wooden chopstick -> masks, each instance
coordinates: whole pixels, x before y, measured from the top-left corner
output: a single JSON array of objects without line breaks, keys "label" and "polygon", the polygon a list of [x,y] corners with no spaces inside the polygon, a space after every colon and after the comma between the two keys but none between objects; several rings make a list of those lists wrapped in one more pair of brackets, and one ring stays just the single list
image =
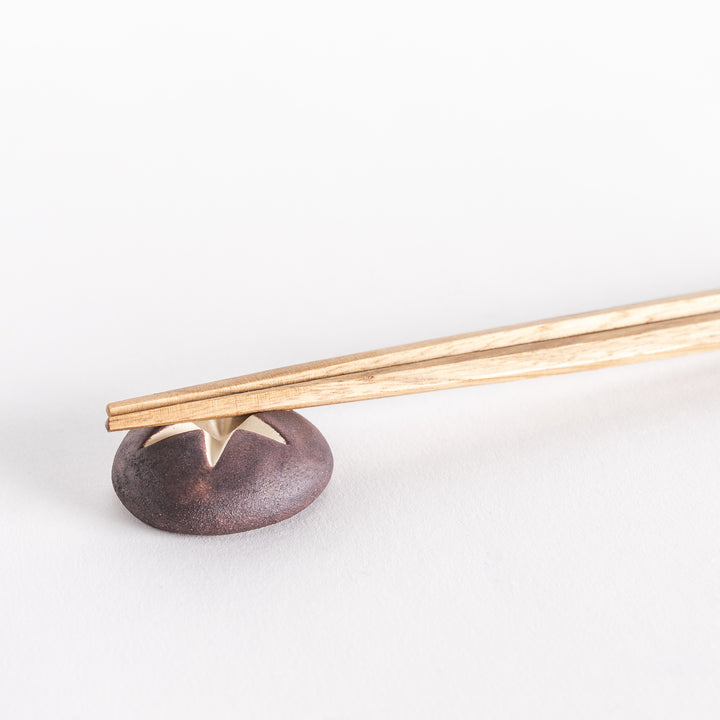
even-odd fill
[{"label": "wooden chopstick", "polygon": [[712,312],[720,311],[720,289],[614,308],[431,340],[276,369],[111,403],[106,408],[109,417],[267,388],[347,374],[369,371],[493,349],[555,339],[605,330],[667,320]]},{"label": "wooden chopstick", "polygon": [[[573,372],[711,350],[720,348],[720,310],[698,314],[528,342],[379,368],[193,400],[110,416],[107,425],[109,431],[245,414],[262,411],[297,408],[345,402]],[[619,322],[632,315],[638,306],[632,306],[628,314],[628,308],[611,311]],[[701,296],[695,295],[676,300],[686,307],[698,307],[695,303]],[[704,301],[717,302],[720,294],[702,293]],[[662,301],[665,313],[672,312],[671,301]],[[560,321],[551,321],[533,326],[543,328]],[[643,316],[649,314],[651,304],[644,304]],[[563,319],[572,320],[591,317],[586,315]],[[602,313],[594,313],[596,322]]]}]

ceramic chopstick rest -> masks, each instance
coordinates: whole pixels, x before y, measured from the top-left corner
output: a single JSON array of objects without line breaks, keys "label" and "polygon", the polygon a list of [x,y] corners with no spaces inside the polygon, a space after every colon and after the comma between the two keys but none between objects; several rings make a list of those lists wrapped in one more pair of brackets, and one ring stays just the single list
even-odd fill
[{"label": "ceramic chopstick rest", "polygon": [[273,411],[235,418],[184,423],[154,428],[142,428],[129,431],[117,451],[112,470],[113,485],[118,496],[127,509],[140,520],[159,529],[188,534],[213,535],[241,532],[279,522],[301,511],[317,498],[329,482],[333,465],[330,448],[321,433],[307,420],[293,411]]}]

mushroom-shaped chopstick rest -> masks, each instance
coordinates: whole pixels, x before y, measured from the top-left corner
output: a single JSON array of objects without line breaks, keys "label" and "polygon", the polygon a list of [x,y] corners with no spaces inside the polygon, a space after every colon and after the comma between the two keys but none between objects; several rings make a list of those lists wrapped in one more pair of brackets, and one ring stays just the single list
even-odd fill
[{"label": "mushroom-shaped chopstick rest", "polygon": [[119,447],[112,468],[113,486],[120,500],[131,513],[144,522],[159,529],[186,534],[211,535],[234,533],[262,527],[288,518],[305,508],[318,497],[328,483],[332,473],[333,459],[329,446],[315,426],[294,411],[272,411],[245,416],[130,430]]}]

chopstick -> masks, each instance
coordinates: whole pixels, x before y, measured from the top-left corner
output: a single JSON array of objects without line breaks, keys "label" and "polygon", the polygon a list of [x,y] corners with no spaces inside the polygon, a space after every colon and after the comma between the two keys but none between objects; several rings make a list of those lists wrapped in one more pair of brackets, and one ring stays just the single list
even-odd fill
[{"label": "chopstick", "polygon": [[573,315],[436,339],[280,368],[110,403],[107,407],[108,417],[159,407],[338,375],[365,371],[485,350],[565,337],[604,330],[684,317],[710,312],[720,311],[720,289],[704,292]]},{"label": "chopstick", "polygon": [[117,430],[252,413],[265,410],[288,409],[352,401],[585,370],[720,348],[720,290],[607,310],[430,341],[316,362],[109,404],[107,429]]}]

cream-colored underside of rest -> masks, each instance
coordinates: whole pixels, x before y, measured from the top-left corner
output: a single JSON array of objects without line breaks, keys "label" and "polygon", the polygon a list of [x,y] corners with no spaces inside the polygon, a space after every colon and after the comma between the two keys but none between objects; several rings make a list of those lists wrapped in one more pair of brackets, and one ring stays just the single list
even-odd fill
[{"label": "cream-colored underside of rest", "polygon": [[258,434],[280,443],[287,444],[284,438],[275,430],[255,415],[243,416],[173,424],[163,428],[154,434],[144,443],[144,448],[176,435],[201,430],[204,436],[207,457],[210,465],[214,467],[221,456],[231,437],[236,430],[240,429]]}]

